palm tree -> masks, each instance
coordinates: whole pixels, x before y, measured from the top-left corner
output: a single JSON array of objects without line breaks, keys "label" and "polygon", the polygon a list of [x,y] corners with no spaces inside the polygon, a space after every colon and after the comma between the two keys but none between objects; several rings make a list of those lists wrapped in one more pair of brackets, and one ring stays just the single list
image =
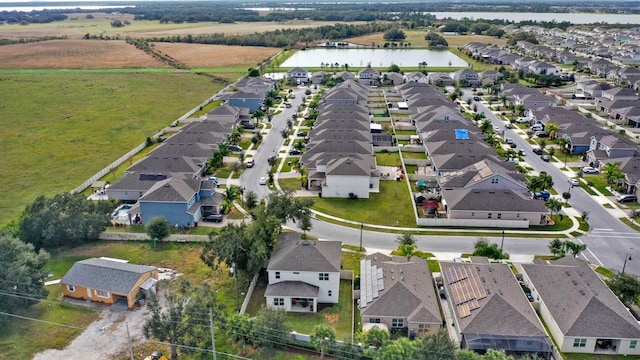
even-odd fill
[{"label": "palm tree", "polygon": [[493,130],[493,126],[490,120],[489,119],[485,119],[485,120],[481,122],[480,127],[481,132],[486,133]]},{"label": "palm tree", "polygon": [[412,258],[411,257],[415,255],[417,250],[417,245],[415,244],[400,244],[397,249],[400,253],[401,255],[406,257],[408,261]]},{"label": "palm tree", "polygon": [[552,187],[554,183],[552,178],[551,175],[550,175],[545,172],[541,172],[539,176],[538,177],[542,183],[542,188],[544,189],[548,189]]},{"label": "palm tree", "polygon": [[321,354],[320,359],[322,360],[326,351],[330,349],[336,342],[336,336],[334,330],[330,326],[323,324],[317,324],[313,329],[313,333],[310,337],[310,342]]},{"label": "palm tree", "polygon": [[538,177],[534,177],[530,179],[527,185],[527,189],[535,194],[536,190],[541,189],[543,188],[543,184],[541,179]]},{"label": "palm tree", "polygon": [[608,183],[613,183],[613,182],[621,179],[624,178],[624,174],[621,171],[619,165],[621,164],[617,162],[615,163],[607,163],[602,167],[602,171],[604,176]]},{"label": "palm tree", "polygon": [[548,132],[550,139],[555,139],[557,135],[557,132],[559,128],[557,124],[553,123],[550,123],[546,125],[547,134]]},{"label": "palm tree", "polygon": [[397,237],[396,243],[397,242],[402,245],[409,244],[416,244],[417,241],[416,240],[413,236],[413,234],[408,232],[405,232],[398,236]]},{"label": "palm tree", "polygon": [[545,206],[550,210],[550,212],[552,216],[555,211],[556,215],[556,219],[557,221],[557,216],[559,212],[562,208],[562,202],[559,200],[555,198],[550,198],[545,202]]},{"label": "palm tree", "polygon": [[563,244],[565,248],[565,251],[570,252],[574,257],[578,257],[581,252],[587,249],[587,245],[583,243],[581,244],[573,242],[569,240],[565,240]]},{"label": "palm tree", "polygon": [[236,186],[232,185],[228,187],[227,188],[224,195],[224,201],[225,207],[228,211],[230,209],[233,202],[238,198],[239,194],[239,188]]},{"label": "palm tree", "polygon": [[551,252],[556,258],[563,257],[565,253],[565,246],[563,242],[557,238],[555,238],[549,243],[548,247]]}]

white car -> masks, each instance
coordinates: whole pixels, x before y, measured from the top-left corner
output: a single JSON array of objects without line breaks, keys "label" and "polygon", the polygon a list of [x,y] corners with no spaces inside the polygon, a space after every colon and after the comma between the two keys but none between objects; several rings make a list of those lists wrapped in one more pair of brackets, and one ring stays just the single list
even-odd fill
[{"label": "white car", "polygon": [[572,187],[579,186],[579,180],[578,180],[574,178],[571,178],[568,180]]},{"label": "white car", "polygon": [[267,178],[265,177],[260,177],[259,181],[259,185],[266,185],[267,181]]},{"label": "white car", "polygon": [[582,173],[585,174],[599,174],[599,170],[593,167],[583,167],[582,169]]}]

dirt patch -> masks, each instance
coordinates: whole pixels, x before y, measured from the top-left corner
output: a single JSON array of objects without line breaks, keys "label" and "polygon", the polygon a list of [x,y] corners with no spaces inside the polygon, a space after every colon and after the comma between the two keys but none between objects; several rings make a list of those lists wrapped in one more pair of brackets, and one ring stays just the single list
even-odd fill
[{"label": "dirt patch", "polygon": [[245,46],[233,46],[178,43],[153,43],[154,49],[175,59],[191,68],[198,67],[233,67],[238,66],[247,67],[254,66],[277,53],[280,50],[276,48]]},{"label": "dirt patch", "polygon": [[324,314],[323,316],[330,325],[333,326],[337,325],[339,320],[339,314]]},{"label": "dirt patch", "polygon": [[55,40],[24,44],[19,44],[3,46],[0,55],[0,62],[3,68],[60,69],[95,69],[118,68],[164,68],[168,66],[123,41],[75,40]]}]

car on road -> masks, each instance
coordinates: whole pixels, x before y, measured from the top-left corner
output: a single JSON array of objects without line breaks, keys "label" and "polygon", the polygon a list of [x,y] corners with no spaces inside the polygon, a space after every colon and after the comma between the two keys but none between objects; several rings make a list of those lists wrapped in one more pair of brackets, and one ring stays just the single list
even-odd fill
[{"label": "car on road", "polygon": [[295,149],[293,149],[289,151],[289,155],[301,155],[302,153],[302,151]]},{"label": "car on road", "polygon": [[538,155],[542,155],[543,151],[541,148],[535,148],[532,150],[534,154]]},{"label": "car on road", "polygon": [[549,156],[547,155],[542,155],[539,157],[543,160],[541,161],[547,162],[551,161],[550,160]]},{"label": "car on road", "polygon": [[203,221],[209,222],[222,222],[223,220],[223,215],[219,214],[212,214],[210,215],[206,215],[203,219]]},{"label": "car on road", "polygon": [[620,194],[615,197],[615,198],[617,202],[637,202],[637,196],[633,194]]},{"label": "car on road", "polygon": [[506,138],[505,141],[507,144],[512,144],[514,143],[513,139],[509,138]]},{"label": "car on road", "polygon": [[568,180],[572,187],[578,186],[580,185],[579,180],[574,178],[571,178]]},{"label": "car on road", "polygon": [[480,101],[480,98],[478,96],[474,96],[473,99],[475,101]]},{"label": "car on road", "polygon": [[248,160],[246,164],[246,168],[250,168],[254,167],[255,163],[254,159],[249,159],[251,160]]},{"label": "car on road", "polygon": [[297,136],[302,137],[303,137],[307,136],[307,132],[301,131],[303,132],[299,132],[298,131]]},{"label": "car on road", "polygon": [[286,108],[291,108],[292,106],[292,104],[288,102],[286,102],[285,105]]},{"label": "car on road", "polygon": [[512,129],[512,125],[509,123],[508,122],[505,126],[506,129]]},{"label": "car on road", "polygon": [[259,180],[259,185],[266,185],[267,182],[267,178],[263,176],[264,177],[260,177]]},{"label": "car on road", "polygon": [[582,173],[585,174],[599,174],[599,170],[593,167],[583,167],[582,169]]},{"label": "car on road", "polygon": [[526,156],[526,152],[524,150],[520,149],[518,151],[518,155],[521,156]]},{"label": "car on road", "polygon": [[514,143],[510,143],[512,144],[509,144],[510,148],[514,149],[518,146]]},{"label": "car on road", "polygon": [[493,128],[495,133],[500,133],[500,129],[501,131],[500,127],[498,127],[494,126]]},{"label": "car on road", "polygon": [[233,152],[241,152],[243,151],[242,147],[241,147],[237,145],[229,145],[229,150]]}]

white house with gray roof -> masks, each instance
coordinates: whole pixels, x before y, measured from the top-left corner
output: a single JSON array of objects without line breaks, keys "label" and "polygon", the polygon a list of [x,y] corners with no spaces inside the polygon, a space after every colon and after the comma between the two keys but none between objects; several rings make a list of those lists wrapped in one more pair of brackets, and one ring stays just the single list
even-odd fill
[{"label": "white house with gray roof", "polygon": [[376,327],[388,330],[404,330],[408,336],[415,335],[421,337],[438,331],[442,326],[442,318],[432,276],[426,261],[421,258],[413,257],[409,260],[401,256],[388,256],[380,253],[376,253],[363,258],[360,263],[361,273],[361,285],[359,309],[362,317],[363,331]]},{"label": "white house with gray roof", "polygon": [[318,304],[337,304],[339,299],[342,241],[317,241],[303,240],[300,233],[289,232],[280,234],[267,267],[268,283],[265,293],[267,307],[293,312],[318,312]]},{"label": "white house with gray roof", "polygon": [[561,352],[621,355],[640,355],[640,324],[593,270],[588,263],[570,256],[554,260],[522,265],[524,282],[529,287],[539,309],[540,314]]},{"label": "white house with gray roof", "polygon": [[457,333],[461,348],[473,350],[482,353],[488,349],[504,350],[508,354],[529,354],[536,355],[544,359],[549,359],[551,354],[551,342],[533,307],[523,291],[509,265],[500,263],[490,263],[488,258],[472,258],[472,263],[440,262],[442,280],[441,284],[446,292],[448,305],[443,305],[443,311],[450,312],[454,323],[450,325]]}]

